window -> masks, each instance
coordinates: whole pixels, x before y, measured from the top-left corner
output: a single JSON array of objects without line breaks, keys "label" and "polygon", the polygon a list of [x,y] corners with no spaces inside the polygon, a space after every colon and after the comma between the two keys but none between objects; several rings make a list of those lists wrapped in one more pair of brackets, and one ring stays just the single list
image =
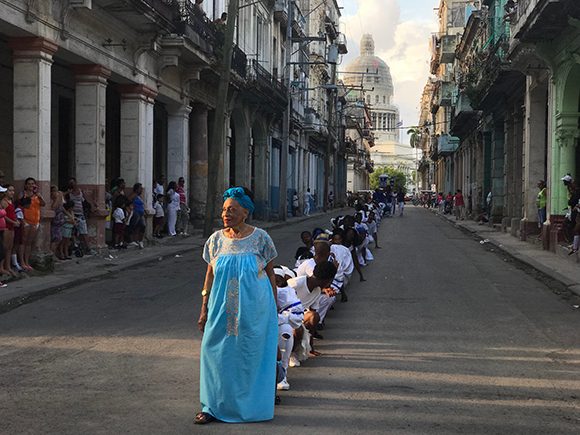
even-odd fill
[{"label": "window", "polygon": [[383,116],[383,130],[386,130],[387,128],[387,116],[385,113]]},{"label": "window", "polygon": [[375,98],[375,104],[379,104],[379,95],[376,95]]},{"label": "window", "polygon": [[386,104],[386,96],[383,96],[383,104]]},{"label": "window", "polygon": [[366,98],[367,105],[370,105],[371,103],[371,96],[369,95],[367,95]]}]

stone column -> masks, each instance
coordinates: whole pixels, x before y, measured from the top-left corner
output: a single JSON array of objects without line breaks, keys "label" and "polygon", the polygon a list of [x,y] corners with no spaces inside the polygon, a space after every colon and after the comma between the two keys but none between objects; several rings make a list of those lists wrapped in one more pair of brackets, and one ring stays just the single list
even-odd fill
[{"label": "stone column", "polygon": [[106,148],[106,94],[107,80],[110,75],[110,71],[100,65],[75,65],[71,68],[75,74],[76,85],[75,92],[75,172],[78,183],[84,194],[86,200],[92,204],[93,208],[88,222],[89,232],[88,236],[90,244],[100,248],[105,247],[105,219],[108,213],[105,206]]},{"label": "stone column", "polygon": [[[143,198],[147,215],[153,214],[152,203],[153,165],[153,117],[154,99],[157,92],[143,85],[121,85],[119,89],[121,96],[121,160],[120,165],[121,175],[125,180],[128,189],[132,189],[133,183],[142,183],[144,191]],[[148,224],[148,235],[151,229]]]},{"label": "stone column", "polygon": [[192,107],[185,105],[174,107],[168,107],[168,116],[167,133],[168,137],[167,176],[167,181],[174,181],[177,183],[179,178],[182,177],[186,180],[185,189],[187,199],[190,187],[190,129],[189,118]]},{"label": "stone column", "polygon": [[[206,207],[208,183],[208,112],[207,107],[200,105],[195,105],[191,113],[190,120],[191,174],[191,188],[189,197],[191,212],[191,217],[196,225],[203,225],[206,212]],[[227,152],[225,156],[227,162]]]},{"label": "stone column", "polygon": [[53,42],[40,37],[12,38],[8,43],[13,52],[14,60],[13,65],[14,101],[13,138],[14,155],[13,164],[14,183],[18,192],[22,190],[26,178],[31,177],[35,178],[39,187],[39,192],[48,204],[41,210],[41,226],[37,240],[37,248],[44,252],[49,251],[50,241],[50,221],[54,215],[50,208],[51,152],[51,71],[54,54],[59,47]]}]

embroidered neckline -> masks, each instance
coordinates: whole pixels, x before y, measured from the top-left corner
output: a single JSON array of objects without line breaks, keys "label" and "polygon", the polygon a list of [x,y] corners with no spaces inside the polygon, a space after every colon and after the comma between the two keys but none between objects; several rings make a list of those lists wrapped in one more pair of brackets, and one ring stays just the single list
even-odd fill
[{"label": "embroidered neckline", "polygon": [[251,233],[248,235],[242,238],[231,238],[226,235],[225,230],[226,229],[221,230],[222,234],[226,239],[234,241],[241,241],[246,239],[252,236],[256,231],[257,227],[254,227]]}]

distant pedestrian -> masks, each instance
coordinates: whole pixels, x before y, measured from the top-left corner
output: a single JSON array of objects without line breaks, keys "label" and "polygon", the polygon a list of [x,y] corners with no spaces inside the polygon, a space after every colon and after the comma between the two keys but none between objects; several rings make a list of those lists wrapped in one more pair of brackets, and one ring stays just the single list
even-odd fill
[{"label": "distant pedestrian", "polygon": [[132,240],[131,245],[143,249],[144,247],[143,240],[146,227],[145,218],[145,204],[143,198],[143,187],[141,183],[136,183],[133,187],[133,191],[129,198],[132,208],[131,218],[129,220],[129,233]]},{"label": "distant pedestrian", "polygon": [[299,198],[297,192],[295,191],[292,198],[292,212],[293,216],[297,216],[298,215],[299,207]]},{"label": "distant pedestrian", "polygon": [[32,249],[37,239],[41,218],[41,210],[46,204],[40,193],[35,179],[30,177],[25,180],[24,192],[20,196],[24,218],[24,225],[22,231],[22,240],[20,247],[21,266],[25,269],[30,271],[34,269],[30,264],[30,260]]},{"label": "distant pedestrian", "polygon": [[162,233],[165,218],[164,201],[164,195],[158,194],[155,202],[153,206],[155,212],[154,219],[154,223],[153,236],[161,239],[162,236],[161,231]]},{"label": "distant pedestrian", "polygon": [[569,196],[568,204],[571,211],[570,221],[573,226],[573,232],[574,236],[573,241],[573,245],[568,255],[572,255],[578,252],[580,248],[580,190],[569,173],[560,179],[567,188]]},{"label": "distant pedestrian", "polygon": [[456,216],[456,220],[464,220],[465,216],[465,203],[461,188],[457,190],[453,200],[455,214]]},{"label": "distant pedestrian", "polygon": [[544,180],[539,180],[538,185],[539,191],[537,197],[538,221],[538,228],[541,229],[547,217],[547,189],[546,184]]},{"label": "distant pedestrian", "polygon": [[310,215],[312,203],[314,199],[309,187],[307,190],[305,194],[305,198],[304,200],[305,204],[304,213],[305,217]]},{"label": "distant pedestrian", "polygon": [[188,235],[188,227],[190,215],[190,209],[187,204],[187,197],[185,191],[185,181],[184,177],[179,177],[177,185],[176,192],[179,196],[179,208],[176,226],[176,230],[178,234]]},{"label": "distant pedestrian", "polygon": [[330,209],[332,209],[334,206],[334,195],[332,191],[330,191],[328,195],[328,204]]},{"label": "distant pedestrian", "polygon": [[125,211],[126,201],[124,196],[119,196],[115,201],[113,208],[114,208],[112,216],[113,224],[114,249],[122,249],[126,248],[124,241],[125,237],[126,221],[126,217]]},{"label": "distant pedestrian", "polygon": [[171,181],[168,185],[166,198],[167,202],[167,218],[168,234],[172,237],[177,235],[176,228],[177,216],[180,209],[180,199],[179,195],[176,191],[177,187],[175,181]]},{"label": "distant pedestrian", "polygon": [[404,212],[405,200],[405,194],[403,190],[399,190],[397,194],[397,202],[399,214],[400,217],[402,217]]}]

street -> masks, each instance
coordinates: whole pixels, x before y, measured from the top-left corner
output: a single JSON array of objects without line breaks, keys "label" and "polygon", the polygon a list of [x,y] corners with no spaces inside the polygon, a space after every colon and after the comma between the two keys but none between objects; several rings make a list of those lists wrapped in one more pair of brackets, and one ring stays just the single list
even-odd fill
[{"label": "street", "polygon": [[[327,434],[347,433],[486,434],[578,434],[580,419],[580,314],[543,284],[502,256],[428,211],[408,206],[404,217],[385,220],[379,231],[382,250],[374,250],[375,261],[364,270],[367,281],[360,283],[356,277],[349,289],[349,302],[331,311],[316,347],[324,354],[289,371],[290,392],[281,392],[282,401],[273,422],[233,426],[217,423],[204,427],[192,425],[199,406],[199,351],[201,335],[196,325],[201,299],[200,294],[205,268],[200,251],[128,270],[105,280],[90,282],[0,315],[0,432],[6,434],[177,434],[200,433]],[[290,265],[302,230],[329,225],[327,217],[271,230],[282,263]]]}]

